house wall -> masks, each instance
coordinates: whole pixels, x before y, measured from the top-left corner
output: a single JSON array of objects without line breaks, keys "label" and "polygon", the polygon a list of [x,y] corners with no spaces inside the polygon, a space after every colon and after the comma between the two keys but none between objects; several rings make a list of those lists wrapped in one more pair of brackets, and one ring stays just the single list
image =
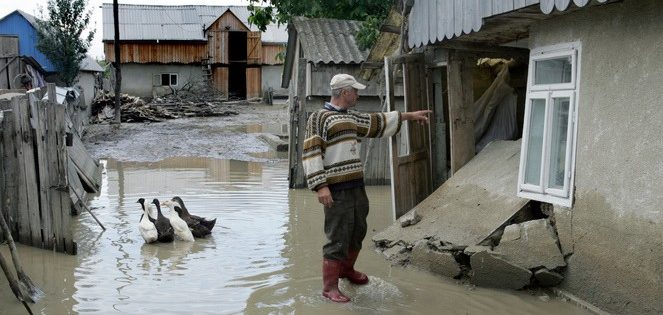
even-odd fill
[{"label": "house wall", "polygon": [[659,17],[663,9],[663,1],[651,0],[626,0],[614,4],[589,8],[541,22],[532,27],[530,37],[530,48],[579,40],[582,44],[579,85],[577,153],[575,171],[575,202],[571,210],[555,209],[566,228],[560,231],[563,249],[575,252],[568,258],[568,272],[561,287],[611,313],[626,314],[663,314],[663,203],[663,158],[663,124],[662,95],[663,61],[660,51],[663,40],[663,20]]},{"label": "house wall", "polygon": [[153,90],[153,75],[164,73],[178,73],[178,85],[174,88],[181,89],[187,82],[203,81],[202,68],[198,65],[154,64],[142,64],[130,63],[128,64],[123,64],[121,69],[122,73],[122,92],[132,95],[144,97],[153,97],[153,91],[158,95],[163,95],[171,90],[167,87],[157,87]]},{"label": "house wall", "polygon": [[94,97],[95,89],[95,72],[90,72],[84,71],[86,72],[80,72],[76,85],[80,86],[84,94],[85,103],[88,107],[86,109],[89,115],[90,110],[90,106],[92,101]]},{"label": "house wall", "polygon": [[270,87],[274,90],[274,95],[284,96],[288,95],[288,88],[281,88],[281,78],[283,67],[282,65],[262,65],[262,92],[268,91]]}]

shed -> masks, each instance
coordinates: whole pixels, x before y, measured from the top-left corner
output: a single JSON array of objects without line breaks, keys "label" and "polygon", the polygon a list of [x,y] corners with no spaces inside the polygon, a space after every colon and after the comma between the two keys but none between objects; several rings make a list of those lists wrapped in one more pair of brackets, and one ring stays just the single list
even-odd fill
[{"label": "shed", "polygon": [[[368,50],[359,50],[355,37],[360,25],[359,21],[327,19],[321,18],[315,19],[296,16],[288,26],[288,43],[282,79],[282,88],[288,88],[291,102],[289,177],[290,187],[305,187],[305,177],[301,160],[301,151],[305,134],[305,125],[309,114],[322,108],[325,102],[330,100],[331,94],[329,83],[334,74],[347,73],[359,78],[360,67],[368,55]],[[361,157],[364,164],[364,179],[367,184],[388,184],[391,178],[388,160],[388,139],[365,139],[361,145]],[[383,76],[376,76],[373,80],[365,82],[367,88],[359,92],[360,97],[357,111],[384,111],[386,102],[383,91]]]},{"label": "shed", "polygon": [[[279,88],[278,75],[281,71],[282,62],[275,57],[284,49],[286,34],[285,29],[272,25],[264,33],[248,23],[249,12],[246,6],[208,6],[192,5],[172,6],[150,5],[119,5],[121,57],[123,76],[123,92],[141,96],[153,96],[171,92],[171,88],[180,89],[208,85],[221,92],[229,98],[249,98],[262,97],[264,91],[271,91],[278,95],[286,95],[286,90]],[[103,40],[107,60],[114,60],[114,43],[112,4],[103,4],[104,35]]]}]

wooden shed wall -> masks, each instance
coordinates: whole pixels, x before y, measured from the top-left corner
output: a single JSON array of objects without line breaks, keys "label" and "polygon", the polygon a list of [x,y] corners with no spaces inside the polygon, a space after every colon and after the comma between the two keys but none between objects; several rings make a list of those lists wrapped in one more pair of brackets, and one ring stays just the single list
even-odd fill
[{"label": "wooden shed wall", "polygon": [[282,44],[274,44],[262,43],[262,64],[267,65],[274,65],[283,64],[283,60],[279,60],[276,58],[278,54],[285,51],[285,46]]},{"label": "wooden shed wall", "polygon": [[[207,56],[207,46],[205,42],[198,42],[192,43],[184,42],[160,43],[153,42],[149,43],[122,43],[120,49],[120,63],[180,63],[184,64],[195,63],[200,63],[203,58]],[[114,51],[114,46],[112,42],[108,42],[104,43],[105,59],[113,62],[115,58]]]},{"label": "wooden shed wall", "polygon": [[262,64],[262,53],[261,32],[247,32],[247,64]]},{"label": "wooden shed wall", "polygon": [[246,79],[247,99],[250,98],[261,97],[262,85],[261,77],[262,77],[261,67],[252,67],[246,69]]},{"label": "wooden shed wall", "polygon": [[214,87],[225,95],[228,95],[228,87],[229,69],[226,67],[214,67],[213,70],[213,81]]},{"label": "wooden shed wall", "polygon": [[214,22],[208,27],[208,31],[250,31],[231,11],[227,11],[223,14]]},{"label": "wooden shed wall", "polygon": [[208,54],[211,64],[228,64],[228,52],[227,54],[228,46],[229,32],[225,31],[220,31],[214,30],[212,31],[208,31]]}]

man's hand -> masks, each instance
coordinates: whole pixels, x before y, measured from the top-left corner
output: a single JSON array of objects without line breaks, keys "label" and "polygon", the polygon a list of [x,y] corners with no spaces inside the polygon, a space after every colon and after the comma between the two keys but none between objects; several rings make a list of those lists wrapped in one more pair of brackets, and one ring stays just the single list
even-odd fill
[{"label": "man's hand", "polygon": [[432,113],[432,110],[421,110],[419,111],[402,113],[402,119],[407,120],[413,120],[418,121],[423,124],[424,123],[428,123],[429,119],[429,114]]},{"label": "man's hand", "polygon": [[322,204],[327,208],[331,208],[333,204],[333,200],[329,188],[326,186],[317,190],[318,201]]}]

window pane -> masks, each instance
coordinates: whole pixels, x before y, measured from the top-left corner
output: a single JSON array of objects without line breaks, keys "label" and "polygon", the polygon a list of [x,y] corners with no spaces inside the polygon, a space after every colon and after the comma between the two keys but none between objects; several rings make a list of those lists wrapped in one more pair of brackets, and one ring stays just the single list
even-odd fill
[{"label": "window pane", "polygon": [[572,61],[571,56],[566,56],[560,58],[536,61],[535,64],[535,80],[534,84],[546,84],[569,83],[571,82],[572,65],[571,64]]},{"label": "window pane", "polygon": [[569,119],[569,108],[570,100],[567,96],[563,98],[553,98],[553,104],[551,136],[550,169],[549,167],[548,182],[548,187],[552,188],[563,189],[566,163],[567,141],[567,131]]},{"label": "window pane", "polygon": [[178,82],[177,84],[177,75],[175,74],[171,74],[170,79],[171,77],[170,82],[172,86],[177,86]]},{"label": "window pane", "polygon": [[525,183],[540,186],[540,176],[541,162],[543,143],[543,136],[545,117],[545,99],[531,99],[531,108],[529,130],[527,137],[528,144],[527,147],[527,159],[525,162]]},{"label": "window pane", "polygon": [[161,77],[161,85],[164,86],[168,86],[170,82],[169,80],[170,78],[169,74],[162,74]]}]

